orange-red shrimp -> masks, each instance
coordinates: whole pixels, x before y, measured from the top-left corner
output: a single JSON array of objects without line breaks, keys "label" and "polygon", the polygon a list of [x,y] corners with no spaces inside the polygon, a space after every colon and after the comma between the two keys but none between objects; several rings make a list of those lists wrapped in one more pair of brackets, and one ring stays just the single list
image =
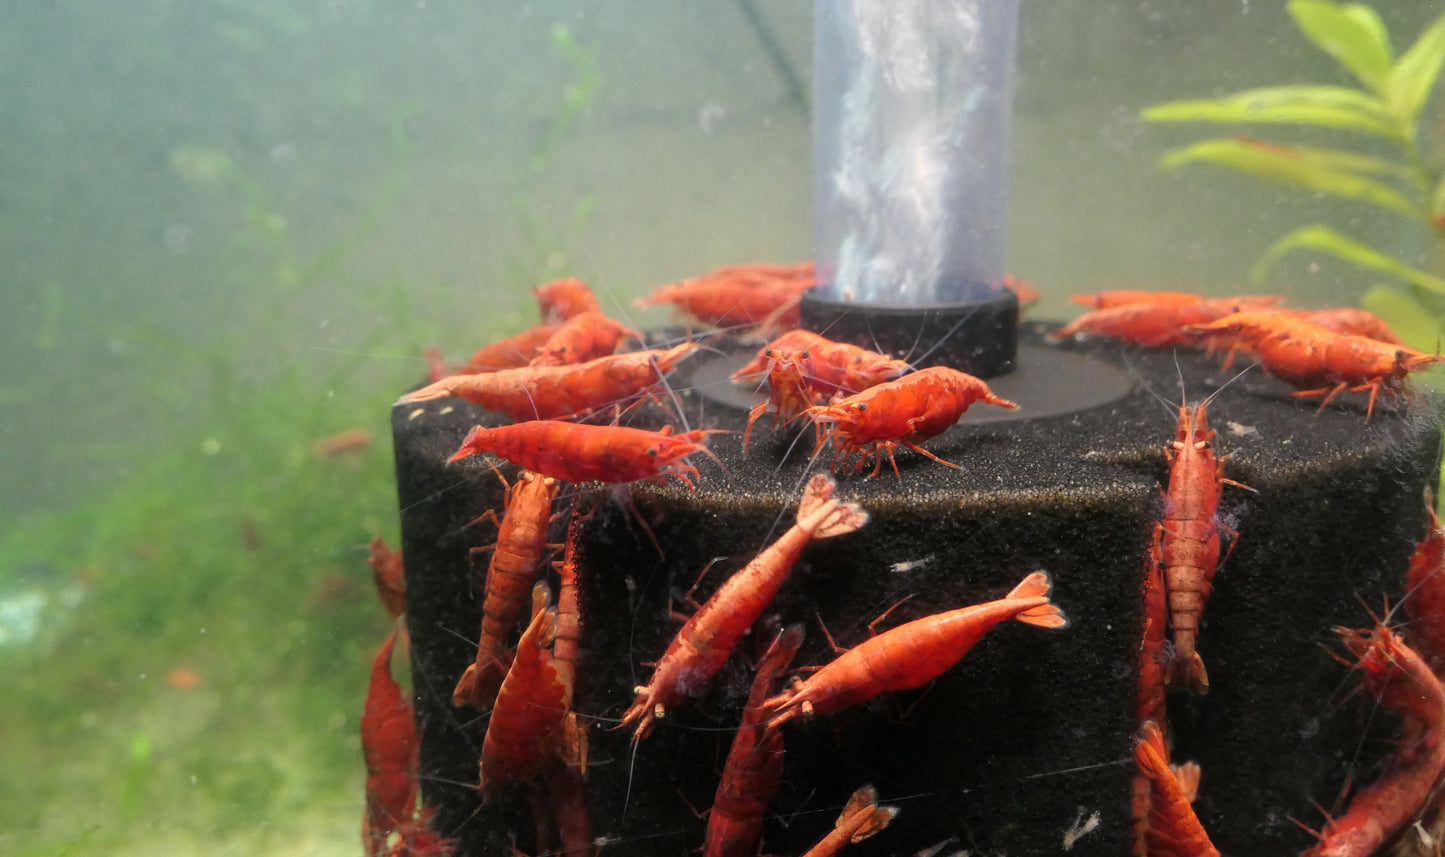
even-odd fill
[{"label": "orange-red shrimp", "polygon": [[879,384],[854,395],[812,408],[808,412],[818,425],[825,426],[815,454],[825,438],[832,440],[835,450],[833,461],[835,471],[840,460],[845,464],[856,452],[861,456],[852,471],[860,470],[871,456],[876,461],[871,475],[877,475],[885,455],[898,475],[894,451],[900,444],[946,466],[957,467],[917,445],[943,432],[955,424],[973,402],[979,401],[1015,410],[1018,405],[994,394],[983,381],[971,375],[946,367],[930,367],[889,382]]},{"label": "orange-red shrimp", "polygon": [[[1166,721],[1166,681],[1167,677],[1166,632],[1167,608],[1162,565],[1157,555],[1157,549],[1151,547],[1146,569],[1142,594],[1143,624],[1138,661],[1139,684],[1136,699],[1137,718],[1140,725],[1150,721],[1160,725],[1161,731]],[[1134,857],[1146,857],[1145,833],[1148,827],[1151,787],[1147,776],[1140,772],[1135,777],[1133,789],[1132,814],[1134,825]]]},{"label": "orange-red shrimp", "polygon": [[1444,357],[1359,336],[1338,333],[1303,320],[1271,313],[1239,312],[1221,318],[1211,323],[1194,326],[1191,330],[1197,334],[1229,335],[1252,351],[1266,372],[1298,388],[1293,395],[1301,397],[1324,395],[1321,409],[1341,391],[1370,392],[1367,415],[1371,414],[1378,395],[1397,396],[1403,394],[1405,377],[1411,372],[1444,362]]},{"label": "orange-red shrimp", "polygon": [[1425,537],[1418,542],[1405,576],[1405,596],[1401,606],[1408,618],[1411,638],[1415,643],[1415,648],[1432,668],[1445,667],[1445,530],[1435,512],[1433,502],[1426,496],[1427,527]]},{"label": "orange-red shrimp", "polygon": [[802,642],[802,626],[794,625],[777,635],[760,661],[735,738],[730,750],[708,819],[703,857],[753,857],[758,854],[764,814],[779,783],[784,762],[784,743],[782,731],[765,729],[768,713],[763,704],[771,694],[777,676],[788,667]]},{"label": "orange-red shrimp", "polygon": [[621,340],[628,336],[641,340],[641,334],[599,312],[585,312],[573,316],[558,325],[553,334],[538,349],[536,355],[530,362],[530,366],[557,366],[577,364],[612,354]]},{"label": "orange-red shrimp", "polygon": [[777,359],[796,354],[801,356],[809,387],[816,393],[825,397],[837,393],[849,395],[887,381],[893,380],[910,371],[912,367],[905,361],[847,343],[833,341],[810,331],[794,329],[777,337],[759,351],[753,360],[732,375],[733,381],[746,380],[766,372]]},{"label": "orange-red shrimp", "polygon": [[569,857],[589,857],[596,853],[595,839],[592,833],[585,785],[581,771],[570,765],[561,765],[553,768],[546,776],[545,788],[547,801],[547,814],[555,831],[558,843],[557,854]]},{"label": "orange-red shrimp", "polygon": [[1150,857],[1218,857],[1219,853],[1200,824],[1179,776],[1169,763],[1169,756],[1162,733],[1153,721],[1145,721],[1134,752],[1135,762],[1140,772],[1148,779],[1150,786],[1150,804],[1146,834],[1147,852]]},{"label": "orange-red shrimp", "polygon": [[389,664],[398,631],[393,630],[374,658],[367,696],[360,724],[362,748],[367,770],[366,791],[366,810],[363,822],[363,841],[368,857],[385,854],[389,835],[412,820],[417,799],[418,745],[413,708],[392,676]]},{"label": "orange-red shrimp", "polygon": [[754,406],[750,411],[743,439],[743,448],[745,453],[750,443],[750,438],[755,422],[770,410],[775,414],[774,427],[791,422],[799,417],[820,400],[809,384],[805,371],[805,356],[799,352],[775,352],[767,373],[769,392],[768,398]]},{"label": "orange-red shrimp", "polygon": [[803,292],[815,285],[815,270],[812,262],[793,266],[761,265],[730,266],[717,269],[699,277],[657,287],[648,296],[635,300],[635,306],[642,308],[669,303],[706,323],[725,328],[759,326],[796,327],[799,318],[798,303]]},{"label": "orange-red shrimp", "polygon": [[644,480],[661,483],[670,475],[693,489],[698,470],[683,460],[694,453],[713,455],[702,443],[704,437],[719,430],[694,430],[674,435],[669,427],[656,431],[617,426],[598,426],[548,420],[539,420],[490,428],[478,425],[472,429],[450,461],[455,461],[478,453],[491,452],[520,466],[566,482],[599,482],[618,484]]},{"label": "orange-red shrimp", "polygon": [[1132,290],[1107,290],[1098,292],[1071,295],[1070,300],[1074,303],[1083,305],[1092,309],[1106,309],[1133,304],[1176,305],[1200,303],[1205,298],[1201,295],[1187,292]]},{"label": "orange-red shrimp", "polygon": [[515,781],[530,781],[536,777],[549,757],[551,742],[569,711],[563,702],[566,690],[556,669],[549,648],[556,631],[556,610],[546,607],[550,591],[545,583],[538,583],[533,590],[533,618],[518,643],[516,654],[498,693],[483,741],[479,784],[485,800],[504,784]]},{"label": "orange-red shrimp", "polygon": [[[579,570],[576,552],[582,518],[574,515],[569,524],[563,562],[553,563],[559,575],[559,585],[557,611],[557,628],[553,645],[553,663],[566,689],[565,704],[571,709],[576,677],[581,662],[581,620],[579,590]],[[563,759],[567,766],[576,769],[579,774],[585,774],[587,762],[587,738],[585,725],[577,722],[575,714],[569,713],[569,722],[564,733]]]},{"label": "orange-red shrimp", "polygon": [[1369,857],[1421,812],[1445,769],[1445,739],[1440,730],[1445,721],[1445,689],[1420,657],[1385,626],[1379,625],[1365,631],[1336,628],[1364,674],[1365,683],[1385,705],[1404,716],[1407,740],[1389,760],[1379,779],[1356,792],[1342,817],[1327,820],[1317,845],[1305,853],[1309,857]]},{"label": "orange-red shrimp", "polygon": [[1143,623],[1138,660],[1139,684],[1136,699],[1137,722],[1152,720],[1162,725],[1166,722],[1166,686],[1168,657],[1166,651],[1167,600],[1162,564],[1155,555],[1158,551],[1151,549],[1142,591]]},{"label": "orange-red shrimp", "polygon": [[637,696],[617,728],[635,725],[634,744],[650,732],[655,720],[664,717],[667,709],[687,697],[700,693],[708,681],[727,660],[736,643],[766,609],[806,545],[813,540],[833,537],[857,530],[867,522],[868,516],[856,503],[842,503],[833,496],[836,485],[827,475],[814,475],[804,488],[795,525],[728,580],[689,618],[658,661],[648,685],[637,689]]},{"label": "orange-red shrimp", "polygon": [[1198,337],[1185,328],[1210,322],[1246,307],[1264,306],[1277,301],[1275,296],[1246,296],[1219,298],[1201,298],[1196,301],[1177,303],[1155,301],[1124,303],[1086,312],[1069,324],[1049,334],[1050,338],[1059,340],[1081,332],[1115,338],[1127,343],[1154,348],[1178,345],[1192,345],[1198,343]]},{"label": "orange-red shrimp", "polygon": [[795,717],[831,713],[864,702],[885,692],[914,689],[939,677],[961,659],[978,640],[999,623],[1011,619],[1046,628],[1059,628],[1068,624],[1060,609],[1049,600],[1050,580],[1046,572],[1038,571],[1032,573],[1002,599],[935,614],[909,622],[873,636],[845,652],[787,691],[767,701],[767,707],[775,711],[769,727],[775,727]]},{"label": "orange-red shrimp", "polygon": [[603,357],[576,365],[518,368],[480,374],[450,376],[400,397],[396,405],[456,396],[505,415],[511,420],[554,419],[584,415],[618,404],[640,401],[658,388],[663,374],[670,371],[686,356],[699,347],[696,343],[684,343],[667,350],[648,350]]},{"label": "orange-red shrimp", "polygon": [[404,569],[401,552],[392,550],[381,536],[377,534],[368,545],[370,552],[367,562],[372,567],[374,580],[379,598],[391,619],[395,618],[405,613],[406,603]]},{"label": "orange-red shrimp", "polygon": [[878,807],[876,790],[870,785],[856,790],[851,796],[837,820],[833,829],[802,857],[834,857],[846,845],[859,842],[870,837],[885,828],[897,814],[898,808],[889,806]]},{"label": "orange-red shrimp", "polygon": [[1030,283],[1020,278],[1007,274],[1003,274],[1000,284],[1014,294],[1019,303],[1021,311],[1038,302],[1042,297],[1041,291]]},{"label": "orange-red shrimp", "polygon": [[[468,359],[458,374],[479,374],[524,367],[532,360],[538,350],[556,332],[557,324],[539,324],[512,336],[501,339],[480,348]],[[442,380],[444,375],[428,378],[433,382]]]},{"label": "orange-red shrimp", "polygon": [[796,329],[781,335],[760,350],[753,360],[732,375],[733,381],[746,380],[766,372],[769,386],[769,399],[752,408],[744,435],[744,451],[748,445],[753,424],[770,409],[775,413],[775,425],[791,422],[809,408],[834,395],[850,395],[884,382],[895,379],[912,369],[908,362],[846,343],[835,342],[810,331]]},{"label": "orange-red shrimp", "polygon": [[437,346],[426,346],[424,350],[424,357],[427,363],[427,371],[426,378],[429,383],[439,380],[451,373],[446,364],[442,351]]},{"label": "orange-red shrimp", "polygon": [[1312,323],[1336,332],[1365,337],[1389,344],[1400,345],[1404,342],[1393,329],[1380,317],[1364,309],[1352,307],[1338,307],[1301,311],[1301,317]]},{"label": "orange-red shrimp", "polygon": [[1164,448],[1171,463],[1164,518],[1156,526],[1150,556],[1164,571],[1175,649],[1173,680],[1199,694],[1208,691],[1208,675],[1195,647],[1200,619],[1218,567],[1221,532],[1232,539],[1238,534],[1219,522],[1217,511],[1224,482],[1222,457],[1216,456],[1211,442],[1215,433],[1207,425],[1205,402],[1192,410],[1181,404],[1175,440]]},{"label": "orange-red shrimp", "polygon": [[353,428],[316,440],[312,445],[313,453],[321,457],[335,457],[363,450],[370,446],[373,440],[373,433],[367,429]]},{"label": "orange-red shrimp", "polygon": [[535,287],[532,291],[539,304],[544,321],[549,324],[557,324],[584,313],[601,311],[600,305],[591,289],[582,280],[575,278],[563,278]]},{"label": "orange-red shrimp", "polygon": [[498,526],[497,540],[491,547],[473,548],[474,552],[491,549],[492,553],[486,576],[477,658],[464,672],[454,689],[453,702],[456,706],[471,705],[485,709],[493,700],[508,664],[506,642],[524,608],[546,546],[552,504],[560,488],[556,480],[524,470],[507,490],[501,520],[492,509],[486,513]]}]

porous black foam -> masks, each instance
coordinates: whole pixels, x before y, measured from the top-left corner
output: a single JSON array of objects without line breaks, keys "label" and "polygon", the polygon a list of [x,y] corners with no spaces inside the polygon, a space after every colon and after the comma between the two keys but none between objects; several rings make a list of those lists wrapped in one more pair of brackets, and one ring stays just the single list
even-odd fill
[{"label": "porous black foam", "polygon": [[[859,644],[873,618],[906,597],[879,628],[1002,596],[1032,570],[1045,569],[1070,626],[1057,631],[1004,622],[931,687],[878,699],[859,709],[787,725],[785,773],[765,826],[763,853],[800,854],[827,831],[851,791],[868,782],[901,813],[887,830],[849,850],[856,855],[912,854],[946,839],[973,853],[1055,853],[1072,824],[1097,812],[1101,823],[1074,845],[1071,855],[1127,854],[1144,559],[1168,474],[1163,448],[1173,438],[1182,376],[1191,404],[1221,389],[1208,408],[1227,476],[1255,489],[1225,488],[1220,517],[1240,535],[1215,580],[1197,645],[1212,680],[1207,696],[1168,698],[1175,761],[1194,758],[1204,769],[1196,810],[1223,853],[1288,853],[1311,844],[1290,818],[1320,822],[1311,801],[1332,805],[1348,777],[1369,779],[1391,728],[1390,717],[1371,717],[1368,696],[1347,697],[1358,678],[1328,655],[1334,625],[1369,626],[1368,604],[1399,600],[1407,558],[1423,527],[1423,492],[1439,472],[1439,403],[1418,398],[1379,406],[1367,420],[1362,397],[1349,396],[1322,411],[1256,371],[1237,379],[1199,352],[1147,352],[1104,344],[1047,346],[1036,327],[1025,326],[1021,340],[1031,348],[1055,348],[1138,380],[1132,392],[1091,409],[1045,417],[962,424],[925,445],[958,471],[905,450],[876,477],[842,477],[837,493],[872,515],[864,529],[808,547],[766,615],[807,628],[796,666],[821,665],[833,657],[819,621],[842,647]],[[770,430],[766,419],[745,456],[736,433],[708,439],[724,468],[698,455],[698,487],[634,485],[632,513],[587,486],[565,490],[568,501],[598,508],[582,530],[584,665],[575,708],[594,720],[587,783],[593,828],[618,854],[685,855],[701,845],[705,823],[692,813],[708,808],[747,692],[757,641],[749,639],[700,695],[670,712],[632,756],[626,732],[610,730],[679,626],[668,612],[714,557],[694,596],[700,602],[791,523],[802,481],[828,463],[808,460],[813,440]],[[393,411],[425,793],[441,833],[461,836],[461,854],[506,854],[534,843],[525,787],[510,788],[479,812],[474,784],[484,719],[450,705],[451,687],[475,654],[480,583],[469,575],[467,548],[492,542],[494,527],[466,523],[500,503],[500,483],[480,457],[445,465],[471,424],[497,418],[450,398]],[[689,391],[686,368],[676,379],[692,427],[741,429],[744,415]],[[667,413],[655,408],[633,416],[660,426]],[[646,520],[664,553],[660,557],[638,520]]]}]

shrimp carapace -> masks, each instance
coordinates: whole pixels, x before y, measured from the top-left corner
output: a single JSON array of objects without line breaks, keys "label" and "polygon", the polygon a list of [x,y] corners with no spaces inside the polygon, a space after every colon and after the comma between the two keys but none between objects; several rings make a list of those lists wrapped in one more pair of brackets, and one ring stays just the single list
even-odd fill
[{"label": "shrimp carapace", "polygon": [[931,615],[897,626],[861,642],[769,702],[767,706],[775,712],[772,724],[776,726],[796,716],[831,713],[866,701],[882,693],[913,689],[933,681],[959,661],[979,639],[999,623],[1011,619],[1044,628],[1062,628],[1068,623],[1063,614],[1049,598],[1051,583],[1045,571],[1032,572],[1002,599]]},{"label": "shrimp carapace", "polygon": [[658,660],[648,685],[636,688],[637,695],[617,728],[635,727],[633,743],[648,735],[657,719],[664,717],[668,708],[699,692],[730,656],[738,640],[751,628],[772,600],[805,547],[813,540],[831,538],[855,531],[866,523],[869,516],[855,503],[844,503],[834,497],[836,483],[827,475],[817,474],[805,485],[794,526],[731,577],[688,619]]}]

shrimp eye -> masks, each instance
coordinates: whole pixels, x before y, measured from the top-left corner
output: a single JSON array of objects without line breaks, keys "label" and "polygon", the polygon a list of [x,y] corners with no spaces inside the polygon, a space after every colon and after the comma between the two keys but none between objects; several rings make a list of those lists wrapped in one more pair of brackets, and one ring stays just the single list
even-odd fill
[{"label": "shrimp eye", "polygon": [[652,446],[647,448],[646,453],[649,457],[656,457],[658,454],[658,447]]},{"label": "shrimp eye", "polygon": [[866,403],[857,403],[856,408],[859,412],[866,411],[868,407]]}]

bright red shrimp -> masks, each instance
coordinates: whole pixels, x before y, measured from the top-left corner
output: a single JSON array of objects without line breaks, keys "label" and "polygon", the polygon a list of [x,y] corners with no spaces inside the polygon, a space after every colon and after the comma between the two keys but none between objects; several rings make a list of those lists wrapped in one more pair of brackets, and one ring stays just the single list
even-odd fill
[{"label": "bright red shrimp", "polygon": [[424,356],[428,366],[426,376],[428,383],[437,381],[451,373],[446,364],[442,351],[437,346],[426,346],[424,350]]},{"label": "bright red shrimp", "polygon": [[405,612],[406,603],[404,570],[401,553],[392,550],[381,536],[377,534],[369,544],[370,554],[367,561],[372,568],[375,585],[380,599],[389,616],[394,619]]},{"label": "bright red shrimp", "polygon": [[[1167,608],[1162,564],[1159,559],[1157,548],[1151,546],[1142,592],[1143,624],[1138,661],[1139,686],[1136,698],[1137,719],[1140,725],[1151,721],[1161,726],[1167,722],[1166,693],[1167,670],[1166,635]],[[1134,777],[1132,812],[1134,827],[1133,857],[1147,857],[1145,834],[1148,827],[1151,788],[1148,777],[1141,772]]]},{"label": "bright red shrimp", "polygon": [[[566,689],[565,704],[571,709],[576,677],[581,661],[581,620],[579,590],[580,571],[576,554],[582,518],[574,515],[569,524],[563,562],[553,563],[560,577],[557,610],[557,628],[553,645],[553,663]],[[577,769],[580,774],[585,774],[587,763],[587,738],[585,726],[577,722],[574,714],[569,714],[569,723],[564,734],[563,759],[567,766]]]},{"label": "bright red shrimp", "polygon": [[898,808],[889,806],[878,807],[876,790],[871,785],[862,787],[853,793],[836,821],[834,829],[802,856],[805,857],[833,857],[841,851],[844,846],[864,840],[884,829],[897,814]]},{"label": "bright red shrimp", "polygon": [[635,725],[634,744],[650,732],[655,720],[664,717],[667,709],[687,697],[698,694],[730,656],[738,640],[752,627],[784,582],[804,547],[813,540],[828,538],[855,531],[866,523],[869,515],[854,503],[842,503],[834,497],[835,482],[826,475],[816,474],[805,486],[794,526],[755,557],[745,568],[731,576],[685,623],[657,663],[648,685],[637,689],[637,696],[617,728]]},{"label": "bright red shrimp", "polygon": [[1016,410],[1017,404],[997,396],[977,377],[946,367],[930,367],[889,382],[879,384],[854,395],[808,410],[816,424],[826,427],[814,453],[821,447],[823,438],[831,439],[835,449],[833,463],[835,471],[841,459],[845,467],[855,452],[861,456],[852,471],[860,470],[871,456],[876,461],[872,476],[878,473],[885,455],[898,476],[894,450],[902,445],[946,466],[959,467],[920,447],[918,443],[940,434],[955,424],[975,400]]},{"label": "bright red shrimp", "polygon": [[723,328],[761,326],[795,328],[799,318],[798,303],[803,292],[815,285],[815,270],[812,262],[795,266],[743,265],[720,268],[699,277],[657,287],[648,296],[635,300],[635,306],[642,308],[669,303],[706,323]]},{"label": "bright red shrimp", "polygon": [[1337,333],[1303,320],[1271,313],[1239,312],[1190,328],[1196,334],[1229,335],[1253,352],[1265,371],[1298,388],[1293,395],[1303,397],[1324,395],[1321,409],[1342,391],[1360,392],[1370,390],[1367,417],[1372,413],[1378,395],[1398,396],[1403,394],[1405,377],[1411,372],[1444,362],[1445,356],[1428,354],[1405,346],[1389,344],[1364,337]]},{"label": "bright red shrimp", "polygon": [[1169,764],[1169,756],[1162,733],[1153,721],[1145,721],[1134,752],[1136,765],[1150,783],[1150,805],[1146,838],[1149,857],[1220,857],[1200,824],[1179,777]]},{"label": "bright red shrimp", "polygon": [[769,727],[775,727],[795,717],[831,713],[864,702],[885,692],[914,689],[939,677],[961,659],[978,640],[999,623],[1011,619],[1045,628],[1059,628],[1068,624],[1060,609],[1049,600],[1050,580],[1045,571],[1033,572],[1002,599],[935,614],[900,625],[870,638],[845,652],[787,691],[767,701],[767,707],[775,711]]},{"label": "bright red shrimp", "polygon": [[1025,309],[1041,300],[1042,295],[1038,288],[1023,279],[1011,275],[1003,274],[1000,284],[1014,294],[1019,303],[1021,310]]},{"label": "bright red shrimp", "polygon": [[418,744],[413,708],[392,676],[389,664],[398,631],[393,630],[374,658],[367,696],[360,724],[362,748],[367,770],[366,791],[366,810],[363,822],[363,841],[368,857],[378,857],[386,852],[388,836],[412,820],[417,800]]},{"label": "bright red shrimp", "polygon": [[532,291],[539,304],[544,321],[549,324],[557,324],[584,313],[601,311],[600,305],[591,289],[582,280],[575,278],[563,278],[535,287]]},{"label": "bright red shrimp", "polygon": [[699,347],[696,343],[684,343],[667,350],[648,350],[603,357],[576,365],[517,368],[482,374],[453,375],[404,395],[397,400],[398,405],[456,396],[505,415],[512,420],[554,419],[584,415],[619,404],[640,401],[658,388],[663,374],[669,372],[686,356]]},{"label": "bright red shrimp", "polygon": [[1399,345],[1404,343],[1395,331],[1380,317],[1364,309],[1353,307],[1337,307],[1302,311],[1300,317],[1309,322],[1339,333],[1361,336],[1389,344]]},{"label": "bright red shrimp", "polygon": [[490,716],[482,747],[479,784],[484,800],[508,782],[533,780],[549,757],[551,742],[568,713],[564,700],[566,691],[556,669],[549,648],[556,631],[556,610],[546,607],[550,591],[545,583],[538,583],[533,590],[533,614],[531,622],[519,641],[512,664],[503,681]]},{"label": "bright red shrimp", "polygon": [[1258,307],[1276,302],[1278,298],[1270,296],[1237,296],[1221,298],[1202,298],[1192,302],[1176,303],[1150,301],[1119,304],[1085,313],[1069,324],[1049,334],[1050,339],[1060,340],[1078,333],[1085,333],[1115,338],[1127,343],[1153,348],[1197,344],[1198,337],[1185,329],[1219,319],[1246,307]]},{"label": "bright red shrimp", "polygon": [[1445,665],[1445,530],[1435,512],[1433,503],[1427,495],[1426,501],[1427,527],[1425,537],[1417,544],[1405,576],[1405,596],[1400,605],[1408,617],[1411,638],[1415,643],[1415,648],[1432,668],[1438,669]]},{"label": "bright red shrimp", "polygon": [[598,312],[585,312],[573,316],[558,325],[552,336],[538,348],[536,355],[530,362],[530,366],[557,366],[577,364],[613,354],[621,340],[629,336],[641,340],[641,334]]},{"label": "bright red shrimp", "polygon": [[1168,291],[1123,290],[1107,290],[1098,292],[1071,295],[1070,300],[1074,303],[1083,305],[1092,309],[1108,309],[1128,305],[1149,304],[1156,305],[1179,305],[1200,303],[1205,298],[1195,293]]},{"label": "bright red shrimp", "polygon": [[912,367],[905,361],[847,343],[833,341],[810,331],[794,329],[777,337],[759,351],[754,359],[731,376],[734,381],[744,381],[766,372],[778,358],[800,353],[809,387],[816,393],[825,397],[837,393],[851,395],[878,384],[895,379],[910,371]]},{"label": "bright red shrimp", "polygon": [[802,642],[802,626],[794,625],[777,635],[758,665],[745,708],[709,813],[703,857],[754,857],[758,852],[764,814],[780,781],[784,758],[784,744],[782,731],[765,729],[768,714],[763,704],[771,694],[777,676],[788,667]]},{"label": "bright red shrimp", "polygon": [[1199,623],[1218,566],[1221,532],[1233,539],[1237,534],[1218,520],[1217,510],[1225,480],[1223,476],[1223,457],[1216,457],[1212,444],[1214,433],[1207,425],[1206,401],[1192,410],[1181,404],[1175,440],[1164,448],[1171,464],[1168,490],[1165,494],[1165,517],[1156,525],[1150,558],[1163,568],[1175,647],[1175,659],[1171,679],[1196,693],[1208,692],[1208,675],[1195,647]]},{"label": "bright red shrimp", "polygon": [[1145,573],[1142,601],[1144,619],[1138,659],[1139,685],[1136,700],[1137,719],[1140,724],[1149,719],[1163,725],[1166,721],[1166,689],[1167,669],[1166,635],[1167,606],[1163,567],[1157,556],[1157,549],[1152,548]]},{"label": "bright red shrimp", "polygon": [[482,517],[490,517],[498,526],[497,541],[490,547],[473,548],[473,553],[490,549],[492,553],[486,576],[477,658],[464,672],[454,689],[453,702],[456,706],[471,705],[484,710],[492,702],[508,665],[507,642],[525,606],[546,546],[552,504],[560,488],[556,480],[524,470],[506,492],[501,520],[492,509]]},{"label": "bright red shrimp", "polygon": [[[501,339],[480,348],[468,359],[463,367],[457,374],[479,374],[524,367],[533,359],[537,351],[556,332],[557,324],[539,324],[512,336]],[[443,375],[428,379],[433,382],[442,380]]]},{"label": "bright red shrimp", "polygon": [[811,387],[805,373],[805,356],[799,352],[780,352],[774,352],[774,357],[768,370],[769,397],[750,410],[743,438],[743,450],[747,450],[754,425],[770,409],[774,414],[774,427],[791,422],[799,417],[820,400]]},{"label": "bright red shrimp", "polygon": [[1380,778],[1356,792],[1342,817],[1327,820],[1317,845],[1304,854],[1308,857],[1370,857],[1423,810],[1445,768],[1445,741],[1440,729],[1445,722],[1445,689],[1420,657],[1384,625],[1366,630],[1336,628],[1364,674],[1365,683],[1385,705],[1404,716],[1407,740],[1389,760]]},{"label": "bright red shrimp", "polygon": [[546,813],[555,832],[558,845],[555,853],[569,857],[590,857],[597,852],[589,816],[586,789],[581,771],[570,765],[560,765],[553,768],[546,776],[545,787],[547,803]]},{"label": "bright red shrimp", "polygon": [[472,429],[450,461],[456,461],[478,453],[491,452],[520,466],[566,482],[599,482],[619,484],[644,480],[661,483],[670,475],[691,488],[698,471],[682,459],[699,452],[715,457],[702,443],[704,437],[719,430],[694,430],[674,435],[669,427],[656,431],[617,426],[598,426],[548,420],[539,420],[490,428],[478,425]]}]

